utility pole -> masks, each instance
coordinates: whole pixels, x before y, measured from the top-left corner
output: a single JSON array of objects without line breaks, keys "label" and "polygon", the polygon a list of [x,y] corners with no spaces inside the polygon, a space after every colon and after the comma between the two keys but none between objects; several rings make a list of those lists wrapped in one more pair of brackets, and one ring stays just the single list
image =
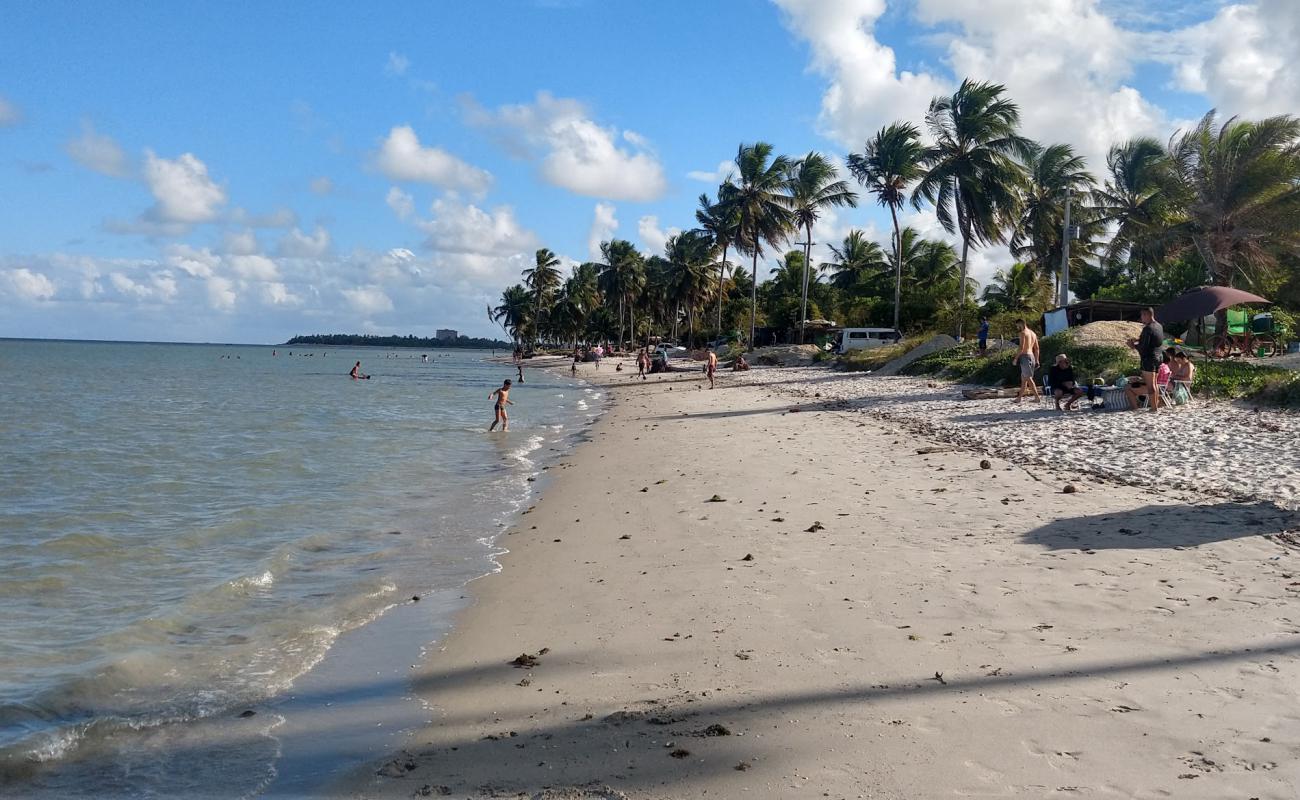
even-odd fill
[{"label": "utility pole", "polygon": [[1070,275],[1069,270],[1070,244],[1074,232],[1071,225],[1071,195],[1067,188],[1065,195],[1062,253],[1059,302],[1058,306],[1063,308],[1069,304],[1069,289]]},{"label": "utility pole", "polygon": [[810,282],[809,278],[811,266],[810,261],[810,249],[815,243],[811,241],[811,235],[808,241],[795,243],[804,247],[804,254],[805,258],[802,279],[802,294],[799,331],[799,343],[803,344],[805,340],[805,328],[807,313],[807,305],[809,286]]}]

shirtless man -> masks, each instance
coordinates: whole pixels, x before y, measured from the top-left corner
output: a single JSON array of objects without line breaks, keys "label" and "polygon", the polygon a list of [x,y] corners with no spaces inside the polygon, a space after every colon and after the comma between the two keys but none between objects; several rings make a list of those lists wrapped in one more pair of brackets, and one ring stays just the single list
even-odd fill
[{"label": "shirtless man", "polygon": [[370,376],[360,373],[360,366],[361,362],[357,361],[354,366],[350,371],[349,376],[354,380],[358,380],[369,379]]},{"label": "shirtless man", "polygon": [[716,353],[711,349],[708,352],[705,371],[710,384],[710,389],[716,388],[715,381],[715,377],[718,361]]},{"label": "shirtless man", "polygon": [[1020,386],[1014,402],[1019,404],[1028,391],[1029,396],[1035,396],[1038,392],[1034,379],[1034,372],[1040,362],[1039,340],[1036,334],[1031,330],[1023,319],[1017,319],[1016,324],[1019,335],[1019,350],[1013,363],[1019,368],[1020,380]]},{"label": "shirtless man", "polygon": [[651,365],[647,348],[643,347],[638,354],[637,358],[638,374],[643,381],[647,379],[646,374]]},{"label": "shirtless man", "polygon": [[508,416],[505,406],[514,404],[508,399],[512,384],[511,380],[505,379],[503,386],[490,393],[489,398],[495,400],[494,410],[495,414],[493,422],[489,428],[489,432],[493,431],[500,422],[503,432],[508,430]]}]

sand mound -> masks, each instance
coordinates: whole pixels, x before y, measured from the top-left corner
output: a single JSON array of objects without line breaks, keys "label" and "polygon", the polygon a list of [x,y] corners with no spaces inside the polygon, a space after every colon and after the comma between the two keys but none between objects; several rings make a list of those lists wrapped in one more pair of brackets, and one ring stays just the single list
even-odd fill
[{"label": "sand mound", "polygon": [[1114,321],[1098,321],[1079,327],[1069,329],[1070,336],[1076,344],[1098,346],[1127,347],[1128,340],[1140,336],[1142,325],[1136,322]]},{"label": "sand mound", "polygon": [[762,347],[744,356],[750,363],[756,365],[788,367],[793,366],[807,366],[813,363],[816,356],[822,350],[817,346],[812,344]]}]

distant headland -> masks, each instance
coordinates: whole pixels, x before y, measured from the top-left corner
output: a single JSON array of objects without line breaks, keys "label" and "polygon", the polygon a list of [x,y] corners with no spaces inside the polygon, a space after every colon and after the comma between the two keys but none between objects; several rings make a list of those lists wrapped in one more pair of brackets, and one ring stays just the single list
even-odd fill
[{"label": "distant headland", "polygon": [[452,337],[417,337],[413,335],[399,336],[384,336],[364,334],[314,334],[295,336],[282,344],[286,346],[299,345],[314,345],[391,348],[447,348],[510,349],[514,346],[509,342],[500,340],[459,335]]}]

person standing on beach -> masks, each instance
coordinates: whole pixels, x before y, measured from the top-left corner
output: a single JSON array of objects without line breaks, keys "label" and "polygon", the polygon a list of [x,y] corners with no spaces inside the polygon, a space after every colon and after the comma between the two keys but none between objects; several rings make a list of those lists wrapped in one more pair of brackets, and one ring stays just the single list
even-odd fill
[{"label": "person standing on beach", "polygon": [[[1148,404],[1153,413],[1159,411],[1159,392],[1157,382],[1157,374],[1161,360],[1164,336],[1162,325],[1156,321],[1153,308],[1147,307],[1140,312],[1143,328],[1139,337],[1128,341],[1129,346],[1137,350],[1139,356],[1141,376],[1148,398]],[[1136,401],[1133,406],[1136,411]]]},{"label": "person standing on beach", "polygon": [[647,348],[643,347],[639,352],[637,358],[638,371],[639,377],[643,380],[647,380],[647,372],[650,367],[650,359]]},{"label": "person standing on beach", "polygon": [[983,317],[978,330],[978,350],[983,355],[987,350],[987,343],[990,326],[989,318]]},{"label": "person standing on beach", "polygon": [[708,380],[710,384],[710,389],[716,389],[715,378],[718,360],[714,350],[710,349],[707,355],[706,368],[705,368]]},{"label": "person standing on beach", "polygon": [[1014,361],[1015,365],[1019,368],[1020,380],[1020,386],[1014,402],[1020,403],[1028,390],[1030,396],[1037,395],[1037,388],[1034,379],[1034,373],[1040,361],[1040,355],[1038,337],[1029,327],[1024,319],[1017,319],[1015,324],[1019,333],[1019,349]]},{"label": "person standing on beach", "polygon": [[505,379],[503,386],[490,393],[489,398],[495,399],[494,410],[494,420],[489,428],[489,432],[493,431],[500,422],[503,432],[508,430],[508,416],[505,406],[514,404],[508,399],[512,384],[511,380]]}]

